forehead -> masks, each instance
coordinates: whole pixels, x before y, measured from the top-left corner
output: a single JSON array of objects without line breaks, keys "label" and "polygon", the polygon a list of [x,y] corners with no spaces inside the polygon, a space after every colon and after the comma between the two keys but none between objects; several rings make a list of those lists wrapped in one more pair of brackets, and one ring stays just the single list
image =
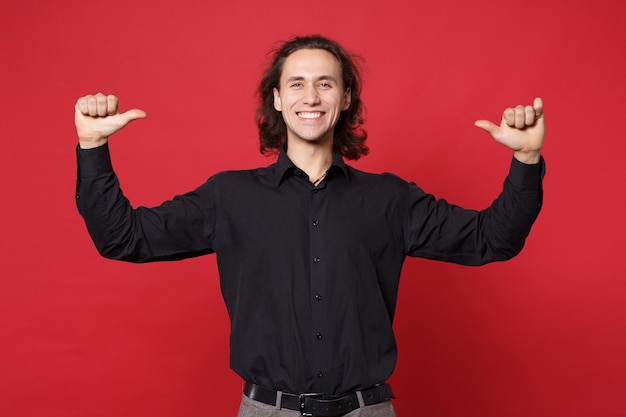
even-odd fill
[{"label": "forehead", "polygon": [[327,51],[322,49],[301,49],[292,53],[285,60],[282,69],[280,80],[281,84],[286,80],[293,77],[314,78],[329,76],[342,83],[342,74],[341,65],[334,55]]}]

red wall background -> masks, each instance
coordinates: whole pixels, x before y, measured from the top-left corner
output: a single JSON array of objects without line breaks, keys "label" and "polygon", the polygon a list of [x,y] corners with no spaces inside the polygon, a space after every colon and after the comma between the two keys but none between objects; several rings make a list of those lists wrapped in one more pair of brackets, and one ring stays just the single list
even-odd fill
[{"label": "red wall background", "polygon": [[228,367],[228,321],[219,290],[214,257],[171,263],[132,265],[100,259],[73,204],[75,174],[73,108],[77,96],[100,91],[119,95],[123,108],[141,107],[150,117],[134,123],[110,141],[115,165],[125,191],[135,205],[151,205],[195,187],[216,171],[266,165],[273,161],[258,155],[254,120],[255,88],[271,46],[296,34],[321,33],[337,39],[367,60],[364,96],[368,109],[371,155],[354,165],[362,170],[393,172],[450,201],[481,209],[496,196],[508,168],[510,153],[472,125],[475,118],[498,120],[504,107],[544,97],[548,132],[544,154],[548,163],[544,208],[521,256],[509,262],[474,269],[410,258],[405,266],[395,326],[400,349],[397,369],[392,379],[399,416],[451,417],[456,416],[626,416],[626,292],[624,196],[626,33],[626,2],[529,0],[525,2],[477,1],[320,1],[309,3],[278,1],[111,1],[106,2],[10,0],[0,4],[1,53],[0,170],[2,181],[0,258],[0,415],[4,417],[195,416],[235,416],[240,394],[240,380]]}]

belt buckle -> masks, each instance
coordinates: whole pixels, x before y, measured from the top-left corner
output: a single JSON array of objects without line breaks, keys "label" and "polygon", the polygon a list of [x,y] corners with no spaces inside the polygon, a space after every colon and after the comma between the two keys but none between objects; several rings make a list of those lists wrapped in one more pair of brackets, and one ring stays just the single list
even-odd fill
[{"label": "belt buckle", "polygon": [[313,417],[313,414],[307,413],[305,411],[305,403],[307,396],[308,398],[323,397],[324,393],[303,393],[299,395],[299,402],[300,412],[302,416],[309,417]]}]

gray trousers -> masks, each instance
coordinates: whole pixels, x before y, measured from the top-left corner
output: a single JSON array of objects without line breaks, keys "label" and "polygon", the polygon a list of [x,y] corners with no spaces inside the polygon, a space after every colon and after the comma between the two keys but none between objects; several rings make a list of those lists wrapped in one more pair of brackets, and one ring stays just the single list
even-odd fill
[{"label": "gray trousers", "polygon": [[[265,404],[251,399],[243,395],[238,415],[238,417],[297,417],[301,416],[301,412],[285,409],[281,409],[280,404],[280,395],[277,399],[277,405],[274,406]],[[361,407],[343,416],[344,417],[396,417],[395,411],[390,401],[380,403],[368,406],[363,406],[362,397],[358,397]]]}]

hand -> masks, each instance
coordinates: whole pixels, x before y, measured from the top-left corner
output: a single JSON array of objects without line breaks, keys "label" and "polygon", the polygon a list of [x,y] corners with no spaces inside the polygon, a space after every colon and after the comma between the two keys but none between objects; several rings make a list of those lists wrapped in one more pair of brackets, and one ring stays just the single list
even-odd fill
[{"label": "hand", "polygon": [[148,117],[143,110],[135,109],[120,114],[118,108],[118,100],[116,96],[99,94],[93,95],[89,95],[79,98],[75,106],[75,123],[77,132],[79,139],[79,146],[84,149],[97,147],[105,144],[110,136],[124,127],[130,122],[137,119]]},{"label": "hand", "polygon": [[543,102],[541,98],[535,98],[532,106],[529,105],[525,106],[519,105],[514,108],[507,108],[504,112],[500,126],[486,120],[479,120],[475,122],[475,126],[479,127],[491,134],[496,141],[508,147],[514,151],[514,157],[521,162],[531,164],[539,162],[545,134],[545,129],[543,107]]}]

